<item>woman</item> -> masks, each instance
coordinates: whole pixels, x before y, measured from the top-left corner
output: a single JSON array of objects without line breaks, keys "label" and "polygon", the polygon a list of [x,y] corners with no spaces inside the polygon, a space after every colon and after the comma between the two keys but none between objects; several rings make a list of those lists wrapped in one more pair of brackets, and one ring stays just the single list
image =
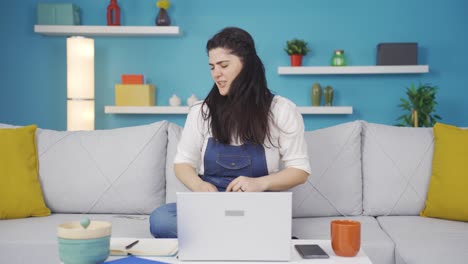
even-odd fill
[{"label": "woman", "polygon": [[[178,179],[194,192],[256,192],[285,190],[305,182],[310,172],[310,167],[304,135],[304,129],[302,117],[292,102],[282,97],[273,95],[267,87],[264,66],[257,54],[251,35],[242,29],[230,27],[224,29],[211,38],[206,45],[209,58],[209,64],[214,82],[213,87],[204,101],[191,107],[178,147],[174,163],[174,170]],[[158,238],[177,238],[176,204],[172,203],[162,206],[154,211],[150,218],[151,233]],[[280,164],[285,168],[280,169]]]}]

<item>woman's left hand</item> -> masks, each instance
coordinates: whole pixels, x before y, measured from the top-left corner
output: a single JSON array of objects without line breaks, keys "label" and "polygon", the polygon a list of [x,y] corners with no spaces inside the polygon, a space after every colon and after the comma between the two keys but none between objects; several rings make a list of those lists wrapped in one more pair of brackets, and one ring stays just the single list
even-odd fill
[{"label": "woman's left hand", "polygon": [[227,186],[226,191],[227,192],[262,192],[266,190],[267,188],[266,184],[264,180],[266,180],[261,178],[263,177],[255,178],[243,176],[240,176],[235,179]]}]

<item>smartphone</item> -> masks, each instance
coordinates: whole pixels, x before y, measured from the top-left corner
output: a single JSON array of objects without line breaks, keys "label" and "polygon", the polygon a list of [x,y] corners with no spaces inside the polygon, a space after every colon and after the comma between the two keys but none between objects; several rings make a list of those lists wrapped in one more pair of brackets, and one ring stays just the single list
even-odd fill
[{"label": "smartphone", "polygon": [[314,244],[310,244],[308,245],[295,245],[296,250],[297,250],[304,260],[305,259],[326,258],[329,258],[329,255],[318,245]]}]

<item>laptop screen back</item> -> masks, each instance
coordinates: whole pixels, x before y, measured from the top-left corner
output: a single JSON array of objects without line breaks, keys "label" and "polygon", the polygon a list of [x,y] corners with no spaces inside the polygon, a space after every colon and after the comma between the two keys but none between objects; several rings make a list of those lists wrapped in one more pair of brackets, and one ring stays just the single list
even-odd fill
[{"label": "laptop screen back", "polygon": [[289,261],[291,252],[292,196],[290,192],[229,193],[221,192],[217,193],[199,192],[177,193],[177,216],[179,251],[179,260],[228,260],[277,261]]}]

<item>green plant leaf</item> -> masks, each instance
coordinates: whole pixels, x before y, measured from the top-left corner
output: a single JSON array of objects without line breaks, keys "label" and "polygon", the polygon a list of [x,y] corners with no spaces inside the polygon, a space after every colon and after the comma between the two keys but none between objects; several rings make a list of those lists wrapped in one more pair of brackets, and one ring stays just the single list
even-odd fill
[{"label": "green plant leaf", "polygon": [[436,101],[436,93],[439,87],[429,84],[422,84],[420,83],[417,87],[413,84],[406,88],[406,92],[407,98],[400,98],[400,104],[397,106],[406,112],[395,120],[401,120],[400,126],[412,126],[415,124],[412,120],[412,114],[415,109],[418,113],[418,126],[425,127],[429,127],[434,125],[436,121],[441,119],[441,117],[433,113],[435,111],[435,107],[438,103]]},{"label": "green plant leaf", "polygon": [[298,54],[299,55],[307,55],[307,54],[310,50],[307,45],[309,44],[303,40],[299,39],[291,39],[293,40],[286,41],[286,46],[284,50],[285,50],[288,55]]}]

